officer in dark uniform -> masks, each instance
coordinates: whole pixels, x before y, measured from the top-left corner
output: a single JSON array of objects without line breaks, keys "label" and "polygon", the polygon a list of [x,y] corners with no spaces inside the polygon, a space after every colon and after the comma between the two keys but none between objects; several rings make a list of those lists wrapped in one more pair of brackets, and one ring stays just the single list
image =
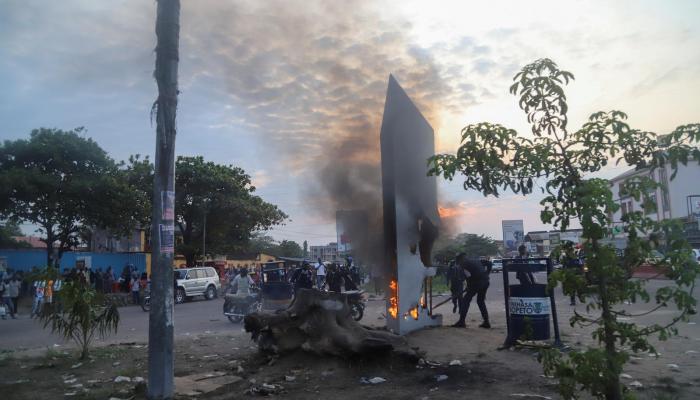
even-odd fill
[{"label": "officer in dark uniform", "polygon": [[452,261],[448,267],[447,276],[447,281],[451,292],[453,307],[453,313],[455,313],[460,305],[461,300],[464,289],[464,283],[466,276],[463,269],[456,262]]},{"label": "officer in dark uniform", "polygon": [[456,259],[456,264],[460,266],[464,271],[467,278],[467,289],[466,293],[462,299],[460,310],[460,319],[452,326],[459,327],[466,327],[465,321],[472,298],[475,296],[478,297],[476,301],[482,316],[483,322],[479,327],[488,329],[490,326],[488,313],[485,302],[485,298],[489,285],[489,274],[486,266],[478,259],[467,258],[464,253],[460,253]]},{"label": "officer in dark uniform", "polygon": [[311,271],[311,267],[308,261],[304,261],[300,268],[296,269],[291,277],[291,281],[294,285],[294,289],[295,293],[300,289],[304,288],[307,289],[311,289],[313,286],[313,281]]},{"label": "officer in dark uniform", "polygon": [[343,278],[340,273],[337,264],[334,263],[329,266],[324,284],[324,286],[328,285],[328,290],[334,292],[341,293],[342,289]]}]

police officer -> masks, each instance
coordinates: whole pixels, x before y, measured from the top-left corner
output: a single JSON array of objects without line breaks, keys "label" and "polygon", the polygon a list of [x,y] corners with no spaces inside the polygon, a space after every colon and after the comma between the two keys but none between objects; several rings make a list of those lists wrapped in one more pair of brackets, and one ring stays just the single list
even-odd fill
[{"label": "police officer", "polygon": [[[536,282],[533,274],[530,272],[516,271],[516,277],[519,281],[520,285],[527,286],[534,284]],[[519,254],[517,258],[521,260],[526,260],[530,257],[527,253],[527,249],[525,245],[521,244],[518,249]],[[526,262],[528,261],[521,261]]]},{"label": "police officer", "polygon": [[456,259],[456,264],[462,268],[467,278],[467,289],[466,293],[462,299],[460,310],[460,319],[452,326],[459,327],[466,327],[465,321],[472,298],[475,296],[478,297],[476,301],[482,316],[483,322],[479,327],[488,329],[490,326],[488,313],[485,302],[485,298],[489,285],[489,276],[487,268],[480,260],[476,259],[467,258],[465,253],[459,253]]},{"label": "police officer", "polygon": [[461,300],[464,289],[463,290],[464,283],[466,276],[463,269],[453,260],[448,267],[447,276],[447,281],[451,292],[453,307],[453,313],[455,313],[460,305]]},{"label": "police officer", "polygon": [[311,289],[313,286],[313,282],[311,270],[311,267],[308,261],[305,260],[300,268],[295,271],[292,277],[291,281],[294,285],[295,294],[299,289],[305,288],[306,289]]},{"label": "police officer", "polygon": [[340,293],[342,290],[343,277],[340,274],[338,266],[334,263],[329,266],[324,284],[325,287],[327,285],[329,291]]}]

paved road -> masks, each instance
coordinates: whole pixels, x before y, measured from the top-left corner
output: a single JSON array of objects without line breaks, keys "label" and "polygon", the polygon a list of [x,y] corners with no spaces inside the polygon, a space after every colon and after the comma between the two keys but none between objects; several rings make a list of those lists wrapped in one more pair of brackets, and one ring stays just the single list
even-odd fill
[{"label": "paved road", "polygon": [[[176,339],[201,334],[221,334],[245,337],[241,324],[232,324],[222,313],[223,300],[219,298],[211,301],[197,300],[175,306]],[[62,338],[51,334],[49,330],[44,328],[40,322],[29,319],[26,313],[15,320],[0,321],[0,349],[6,350],[37,349],[67,344]],[[143,312],[140,307],[121,307],[121,321],[118,333],[109,337],[104,343],[135,342],[146,342],[148,338],[148,313]],[[487,297],[487,304],[493,323],[500,324],[504,319],[502,275],[492,273],[491,284]],[[369,301],[365,316],[361,322],[370,325],[383,325],[384,302],[380,299]],[[569,299],[557,290],[557,306],[560,316],[560,325],[563,332],[570,331],[567,321],[574,308],[568,305]],[[700,339],[700,327],[696,323],[700,318],[696,315],[691,318],[691,324],[682,323],[682,334]],[[663,320],[671,314],[671,310],[665,310],[648,317],[635,319],[635,322],[645,324]],[[444,324],[452,324],[457,316],[451,313],[451,304],[449,303],[436,310],[444,315]],[[662,286],[668,285],[670,281],[654,280],[648,284],[650,291]],[[650,308],[646,305],[636,304],[628,307],[633,311],[637,312]],[[478,319],[478,308],[473,304],[470,310],[470,318]],[[539,282],[545,282],[545,276],[541,274],[536,277]],[[583,307],[579,305],[576,309],[582,313]],[[434,299],[435,305],[440,299]]]}]

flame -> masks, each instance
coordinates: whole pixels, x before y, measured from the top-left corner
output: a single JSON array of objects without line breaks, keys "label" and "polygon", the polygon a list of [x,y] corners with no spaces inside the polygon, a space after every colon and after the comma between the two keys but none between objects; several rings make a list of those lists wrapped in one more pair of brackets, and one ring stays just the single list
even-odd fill
[{"label": "flame", "polygon": [[427,307],[425,299],[425,297],[423,294],[420,299],[420,306],[425,309]]},{"label": "flame", "polygon": [[419,313],[417,305],[416,307],[412,308],[409,312],[412,318],[416,320],[418,319]]},{"label": "flame", "polygon": [[438,209],[439,216],[442,218],[452,218],[464,214],[464,210],[459,207],[447,207],[439,206]]},{"label": "flame", "polygon": [[398,315],[398,286],[396,281],[392,280],[389,285],[390,289],[390,293],[391,297],[389,299],[390,305],[388,308],[388,312],[391,317],[396,319]]}]

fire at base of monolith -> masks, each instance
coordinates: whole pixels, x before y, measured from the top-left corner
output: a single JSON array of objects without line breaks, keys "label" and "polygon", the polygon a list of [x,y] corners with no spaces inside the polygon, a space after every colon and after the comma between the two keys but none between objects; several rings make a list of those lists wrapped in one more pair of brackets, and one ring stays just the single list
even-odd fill
[{"label": "fire at base of monolith", "polygon": [[387,327],[395,333],[404,334],[428,326],[438,326],[442,324],[442,315],[432,315],[428,303],[427,283],[437,270],[431,266],[431,250],[438,233],[439,222],[436,178],[427,176],[427,161],[434,153],[434,133],[432,128],[395,79],[390,75],[380,135],[383,200],[385,258],[384,265],[388,272],[387,307]]}]

